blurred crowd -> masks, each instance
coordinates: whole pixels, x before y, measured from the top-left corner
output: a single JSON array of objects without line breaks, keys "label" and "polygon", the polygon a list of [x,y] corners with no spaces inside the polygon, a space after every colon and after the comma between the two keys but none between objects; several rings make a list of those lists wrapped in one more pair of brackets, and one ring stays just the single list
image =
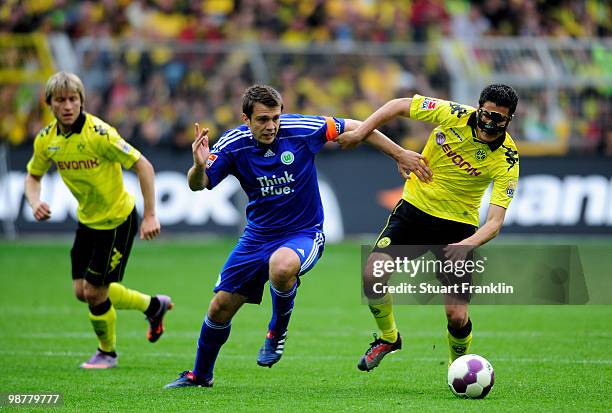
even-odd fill
[{"label": "blurred crowd", "polygon": [[66,31],[73,38],[92,36],[109,36],[163,38],[172,38],[184,41],[245,40],[245,39],[322,42],[335,40],[384,42],[397,41],[431,41],[438,37],[452,35],[464,38],[476,38],[484,34],[507,36],[535,35],[584,37],[609,36],[612,32],[612,3],[604,0],[483,0],[470,2],[459,0],[171,0],[113,0],[91,1],[57,0],[5,0],[0,8],[0,27],[7,32]]},{"label": "blurred crowd", "polygon": [[[128,1],[6,0],[0,6],[0,33],[65,33],[73,44],[79,66],[78,72],[86,86],[86,110],[104,119],[139,147],[160,146],[183,151],[190,145],[194,120],[211,128],[213,138],[239,122],[241,92],[251,83],[264,80],[281,90],[287,111],[363,119],[388,99],[420,93],[444,98],[451,95],[450,77],[436,49],[427,45],[445,36],[476,44],[484,36],[551,36],[559,38],[603,37],[612,35],[612,2],[588,0],[581,1],[493,0],[472,2],[457,0],[203,0],[199,1],[175,0]],[[576,151],[612,154],[612,136],[608,133],[611,91],[589,88],[568,89],[560,92],[558,114],[542,110],[551,98],[547,91],[525,90],[519,93],[531,95],[522,107],[511,132],[519,138],[540,142],[560,137],[570,140]],[[15,103],[0,108],[0,137],[16,144],[31,145],[31,140],[48,119],[44,105],[35,103],[41,85],[14,84],[2,83],[0,100]],[[419,148],[427,134],[428,126],[413,122],[396,121],[386,126],[385,132],[408,147]],[[32,65],[32,54],[3,47],[7,52],[0,59],[0,67]],[[410,50],[370,53],[396,42],[413,42]],[[481,70],[500,70],[499,62],[483,54],[479,63]],[[558,66],[585,63],[577,56],[560,56]],[[609,52],[593,64],[593,70],[611,66]],[[374,43],[366,50],[353,48],[359,42]],[[514,71],[535,70],[528,64]]]}]

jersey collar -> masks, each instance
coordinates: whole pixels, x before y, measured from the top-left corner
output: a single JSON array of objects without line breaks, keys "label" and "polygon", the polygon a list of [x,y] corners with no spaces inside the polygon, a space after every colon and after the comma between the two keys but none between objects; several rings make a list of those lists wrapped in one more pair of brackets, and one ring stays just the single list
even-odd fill
[{"label": "jersey collar", "polygon": [[63,136],[67,138],[73,134],[74,133],[78,133],[79,135],[82,131],[86,118],[85,112],[81,111],[81,112],[75,121],[71,128],[71,130],[68,134],[64,135],[63,135],[58,123],[57,128],[57,135],[59,136]]},{"label": "jersey collar", "polygon": [[477,134],[476,128],[477,128],[476,112],[473,112],[470,116],[467,123],[471,127],[473,139],[476,142],[488,145],[491,151],[495,151],[504,143],[505,139],[506,133],[505,133],[498,138],[492,142],[486,142],[478,139]]}]

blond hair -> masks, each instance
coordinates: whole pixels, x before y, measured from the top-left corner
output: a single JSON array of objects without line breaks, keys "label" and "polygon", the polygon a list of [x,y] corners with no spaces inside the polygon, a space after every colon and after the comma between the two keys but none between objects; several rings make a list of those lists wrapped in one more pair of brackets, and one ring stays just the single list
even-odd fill
[{"label": "blond hair", "polygon": [[73,73],[61,71],[55,74],[48,79],[45,88],[45,102],[49,105],[54,94],[64,91],[75,92],[79,94],[81,102],[81,108],[83,108],[85,98],[84,85],[78,76]]}]

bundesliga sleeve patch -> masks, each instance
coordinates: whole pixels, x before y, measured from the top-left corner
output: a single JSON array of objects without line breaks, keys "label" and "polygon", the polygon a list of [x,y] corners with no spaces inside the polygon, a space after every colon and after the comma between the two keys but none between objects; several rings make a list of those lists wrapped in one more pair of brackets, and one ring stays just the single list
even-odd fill
[{"label": "bundesliga sleeve patch", "polygon": [[218,155],[212,154],[210,154],[206,162],[206,167],[207,169],[211,167],[214,163],[218,157]]},{"label": "bundesliga sleeve patch", "polygon": [[117,141],[116,146],[122,151],[127,154],[129,154],[132,149],[131,145],[130,145],[125,141],[122,139],[121,139]]},{"label": "bundesliga sleeve patch", "polygon": [[517,188],[517,181],[510,181],[506,189],[506,193],[507,197],[512,198],[513,198]]},{"label": "bundesliga sleeve patch", "polygon": [[433,110],[436,108],[437,102],[435,99],[429,98],[424,98],[423,102],[421,104],[420,109],[425,110]]}]

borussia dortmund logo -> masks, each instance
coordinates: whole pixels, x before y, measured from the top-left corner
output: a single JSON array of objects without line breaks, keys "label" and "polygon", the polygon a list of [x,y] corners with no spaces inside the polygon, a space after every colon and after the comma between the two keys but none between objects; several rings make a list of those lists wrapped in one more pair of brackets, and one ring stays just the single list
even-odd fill
[{"label": "borussia dortmund logo", "polygon": [[376,244],[378,248],[384,248],[390,245],[391,243],[391,241],[389,237],[383,237]]},{"label": "borussia dortmund logo", "polygon": [[294,157],[293,153],[289,151],[286,151],[281,154],[281,162],[286,165],[289,165],[293,163],[294,161]]},{"label": "borussia dortmund logo", "polygon": [[476,151],[475,158],[480,161],[481,161],[485,159],[486,157],[486,151],[483,149],[479,149]]}]

